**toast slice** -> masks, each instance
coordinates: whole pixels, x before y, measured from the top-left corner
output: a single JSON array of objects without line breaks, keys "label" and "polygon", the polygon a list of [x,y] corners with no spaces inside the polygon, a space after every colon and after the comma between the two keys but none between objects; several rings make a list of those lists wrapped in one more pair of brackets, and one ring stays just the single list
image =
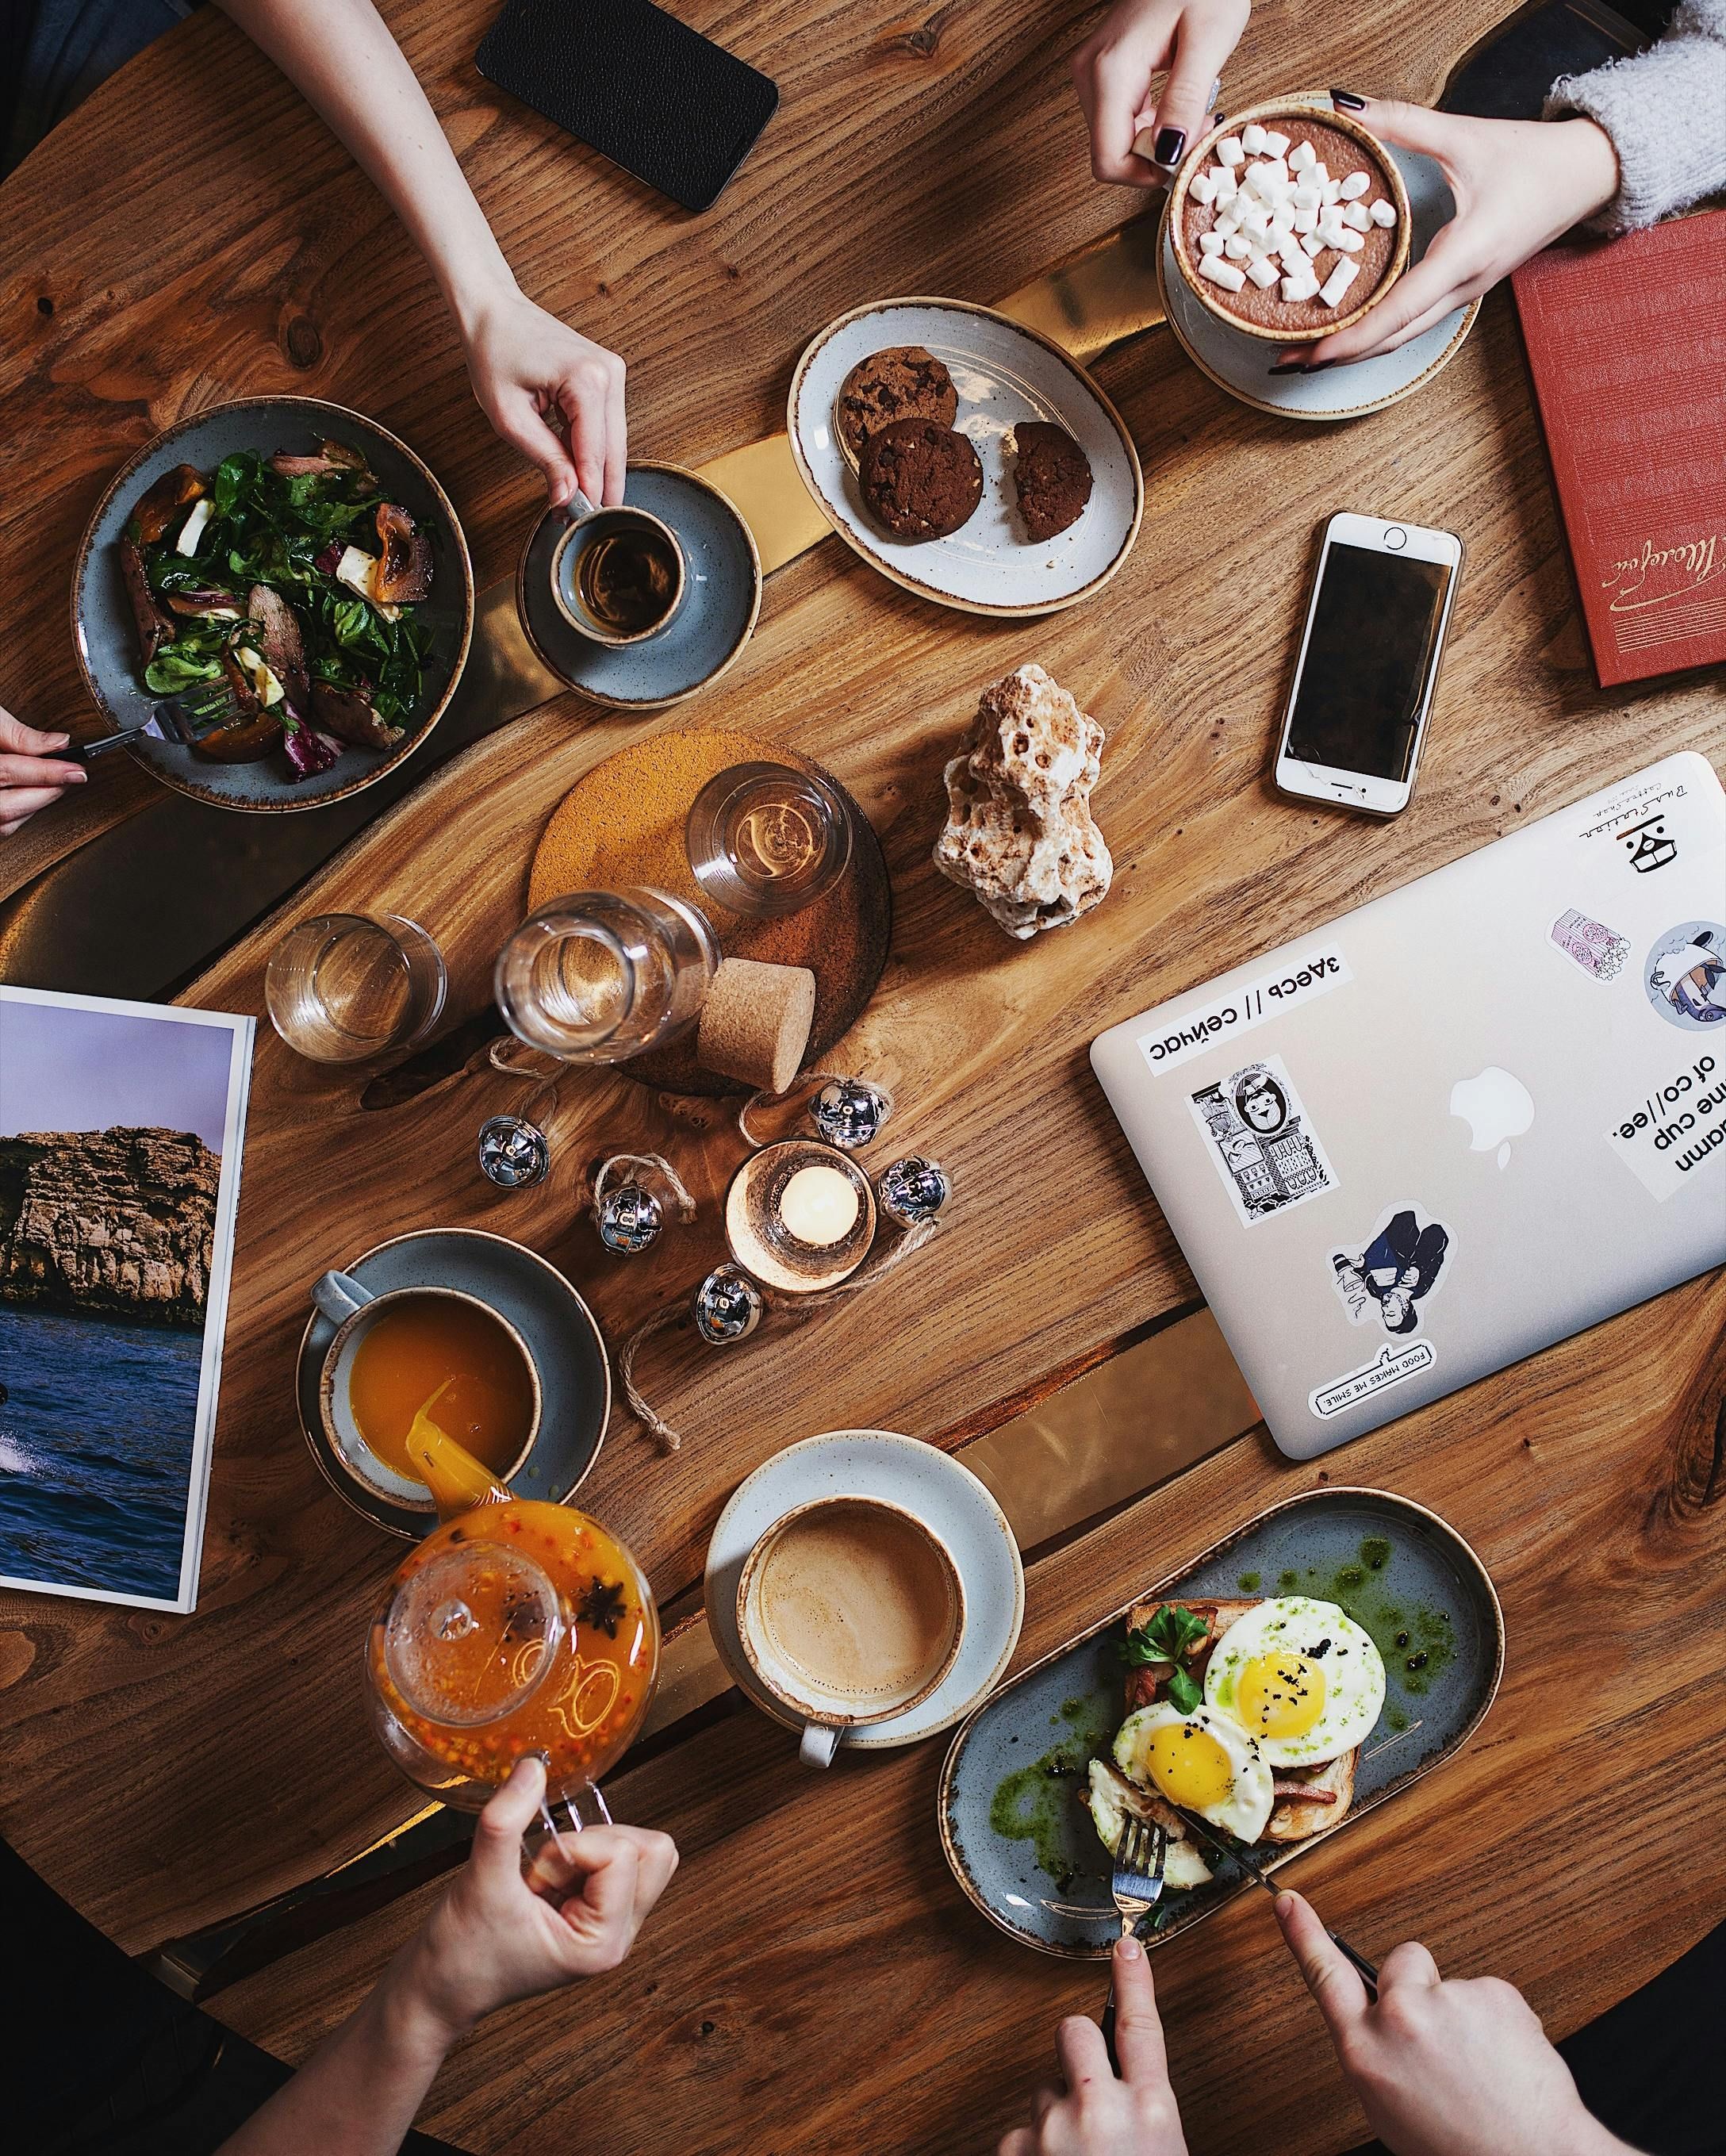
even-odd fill
[{"label": "toast slice", "polygon": [[[1210,1656],[1218,1639],[1232,1624],[1256,1605],[1260,1598],[1226,1600],[1188,1600],[1174,1598],[1195,1617],[1206,1621],[1207,1635],[1184,1656],[1183,1666],[1201,1686]],[[1126,1684],[1126,1711],[1129,1713],[1165,1698],[1174,1671],[1174,1664],[1162,1661],[1129,1669]],[[1170,1598],[1140,1604],[1129,1611],[1125,1622],[1129,1633],[1144,1627]]]}]

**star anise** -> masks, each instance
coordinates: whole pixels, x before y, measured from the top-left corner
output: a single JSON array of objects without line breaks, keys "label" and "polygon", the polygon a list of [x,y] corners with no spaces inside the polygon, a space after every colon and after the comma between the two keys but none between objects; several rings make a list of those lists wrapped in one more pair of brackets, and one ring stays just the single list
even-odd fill
[{"label": "star anise", "polygon": [[625,1594],[622,1583],[608,1583],[597,1577],[589,1584],[577,1611],[579,1620],[604,1632],[609,1640],[615,1640],[619,1625],[625,1612]]}]

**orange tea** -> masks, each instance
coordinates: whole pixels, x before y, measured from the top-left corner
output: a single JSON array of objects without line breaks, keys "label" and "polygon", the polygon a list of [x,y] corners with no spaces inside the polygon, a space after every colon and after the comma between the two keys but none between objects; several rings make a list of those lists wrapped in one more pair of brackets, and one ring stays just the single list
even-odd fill
[{"label": "orange tea", "polygon": [[492,1471],[505,1476],[516,1466],[533,1426],[535,1404],[532,1379],[521,1350],[504,1325],[480,1305],[448,1295],[403,1297],[378,1316],[364,1332],[352,1357],[347,1386],[350,1411],[359,1435],[378,1459],[398,1473],[418,1480],[422,1474],[404,1446],[416,1413],[435,1394],[439,1425]]}]

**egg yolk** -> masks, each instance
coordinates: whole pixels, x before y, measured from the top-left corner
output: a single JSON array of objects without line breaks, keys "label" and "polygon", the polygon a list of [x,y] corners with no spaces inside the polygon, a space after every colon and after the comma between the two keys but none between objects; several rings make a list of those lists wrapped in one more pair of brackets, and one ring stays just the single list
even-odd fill
[{"label": "egg yolk", "polygon": [[1226,1800],[1232,1792],[1235,1777],[1229,1757],[1220,1743],[1198,1723],[1189,1722],[1168,1723],[1154,1730],[1149,1743],[1147,1767],[1153,1783],[1169,1801],[1200,1811]]},{"label": "egg yolk", "polygon": [[1323,1713],[1326,1690],[1323,1671],[1317,1663],[1293,1652],[1282,1651],[1248,1660],[1240,1672],[1237,1686],[1238,1717],[1249,1730],[1258,1735],[1276,1738],[1301,1736],[1313,1728]]}]

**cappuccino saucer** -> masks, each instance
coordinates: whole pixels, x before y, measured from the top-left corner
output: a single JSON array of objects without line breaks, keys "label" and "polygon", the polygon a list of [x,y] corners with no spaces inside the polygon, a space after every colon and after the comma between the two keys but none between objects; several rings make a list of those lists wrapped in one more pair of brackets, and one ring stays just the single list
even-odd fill
[{"label": "cappuccino saucer", "polygon": [[516,597],[521,626],[536,654],[547,667],[589,700],[614,709],[647,711],[676,703],[707,686],[730,667],[754,629],[762,597],[762,572],[753,536],[727,495],[697,474],[669,464],[642,462],[628,466],[624,500],[671,526],[682,547],[686,565],[685,595],[672,619],[660,633],[632,644],[607,646],[584,636],[567,619],[553,597],[551,580],[553,556],[568,521],[562,509],[547,509],[530,533],[517,566]]},{"label": "cappuccino saucer", "polygon": [[848,1732],[840,1751],[886,1748],[918,1742],[957,1723],[990,1692],[1005,1670],[1018,1641],[1024,1614],[1024,1575],[1016,1543],[1004,1515],[983,1483],[958,1460],[927,1443],[879,1430],[825,1433],[792,1445],[764,1463],[737,1488],[720,1517],[707,1551],[704,1589],[711,1636],[730,1676],[752,1703],[789,1729],[801,1729],[801,1721],[765,1690],[744,1656],[736,1620],[738,1586],[745,1560],[762,1534],[785,1514],[813,1499],[844,1495],[881,1498],[910,1512],[946,1544],[962,1577],[967,1615],[963,1638],[953,1666],[930,1697],[901,1715]]}]

